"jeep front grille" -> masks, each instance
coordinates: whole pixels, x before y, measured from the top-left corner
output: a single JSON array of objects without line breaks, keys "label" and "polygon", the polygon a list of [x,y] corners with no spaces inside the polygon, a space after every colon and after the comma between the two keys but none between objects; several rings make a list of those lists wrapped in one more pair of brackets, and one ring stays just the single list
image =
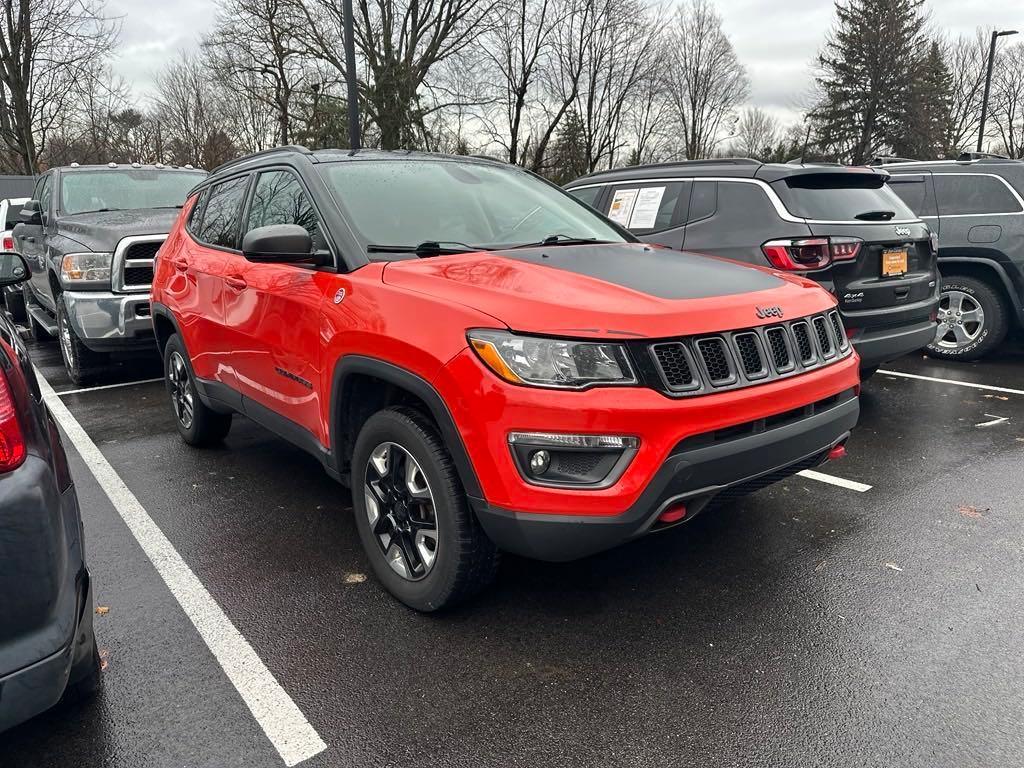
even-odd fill
[{"label": "jeep front grille", "polygon": [[155,257],[167,235],[150,235],[148,236],[135,236],[123,238],[119,243],[115,251],[113,265],[113,290],[120,292],[138,292],[149,291],[153,280]]},{"label": "jeep front grille", "polygon": [[767,326],[714,334],[661,341],[648,345],[647,350],[660,378],[660,388],[674,395],[697,395],[737,388],[777,379],[824,366],[846,357],[852,351],[837,312],[830,312]]}]

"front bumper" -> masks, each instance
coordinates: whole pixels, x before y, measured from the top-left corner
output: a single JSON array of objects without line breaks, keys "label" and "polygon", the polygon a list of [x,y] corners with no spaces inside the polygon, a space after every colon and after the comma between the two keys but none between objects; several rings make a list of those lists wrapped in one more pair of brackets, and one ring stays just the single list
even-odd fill
[{"label": "front bumper", "polygon": [[149,294],[120,294],[105,292],[76,292],[70,291],[63,294],[71,324],[75,332],[86,346],[97,351],[105,351],[115,349],[130,349],[152,345],[154,337]]},{"label": "front bumper", "polygon": [[688,507],[687,521],[711,502],[746,494],[825,461],[831,448],[845,441],[858,420],[860,402],[852,389],[817,407],[814,415],[794,417],[791,422],[745,436],[713,442],[684,440],[673,450],[636,502],[620,515],[600,516],[534,514],[505,510],[476,499],[473,507],[484,529],[499,548],[522,556],[549,561],[568,561],[606,550],[657,529],[659,515],[670,506],[683,501]]}]

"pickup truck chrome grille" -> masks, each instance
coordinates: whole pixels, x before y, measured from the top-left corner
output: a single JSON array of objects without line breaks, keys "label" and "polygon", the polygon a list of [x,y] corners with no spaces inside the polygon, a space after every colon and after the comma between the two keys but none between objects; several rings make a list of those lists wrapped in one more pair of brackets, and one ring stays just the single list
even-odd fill
[{"label": "pickup truck chrome grille", "polygon": [[767,326],[657,342],[647,346],[665,391],[673,395],[697,395],[750,386],[825,366],[848,356],[852,351],[837,310]]},{"label": "pickup truck chrome grille", "polygon": [[114,254],[113,267],[113,291],[118,292],[141,292],[150,290],[154,272],[154,260],[159,249],[168,235],[127,236],[119,242]]}]

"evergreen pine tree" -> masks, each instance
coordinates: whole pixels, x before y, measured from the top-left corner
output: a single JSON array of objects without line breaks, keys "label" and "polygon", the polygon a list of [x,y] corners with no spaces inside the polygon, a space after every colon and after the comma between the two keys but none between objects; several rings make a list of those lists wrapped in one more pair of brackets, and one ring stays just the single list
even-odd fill
[{"label": "evergreen pine tree", "polygon": [[567,111],[556,132],[555,140],[549,155],[550,159],[548,175],[555,183],[564,184],[588,173],[585,127],[581,115],[574,109]]},{"label": "evergreen pine tree", "polygon": [[894,155],[919,159],[943,159],[950,151],[947,133],[950,122],[951,77],[938,43],[933,41],[925,46],[924,53],[919,56],[904,105],[904,117],[893,127],[890,143]]}]

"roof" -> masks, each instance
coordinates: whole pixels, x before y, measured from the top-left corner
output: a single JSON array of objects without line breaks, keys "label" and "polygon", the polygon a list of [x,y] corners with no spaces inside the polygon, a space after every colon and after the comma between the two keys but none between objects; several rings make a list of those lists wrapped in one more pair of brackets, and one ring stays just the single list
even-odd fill
[{"label": "roof", "polygon": [[91,164],[81,165],[75,162],[68,165],[56,167],[52,170],[58,170],[62,173],[70,173],[82,171],[111,170],[164,170],[200,173],[206,174],[206,170],[194,168],[190,165],[179,166],[175,165],[157,164],[124,163]]},{"label": "roof", "polygon": [[888,175],[886,170],[857,166],[853,167],[827,164],[811,164],[789,163],[785,164],[765,163],[750,159],[715,159],[716,160],[680,161],[627,167],[595,172],[575,180],[566,186],[570,188],[574,186],[629,180],[663,179],[675,176],[690,178],[754,178],[769,182],[800,175],[823,173],[850,173]]},{"label": "roof", "polygon": [[213,170],[211,174],[218,174],[227,169],[244,169],[251,166],[259,166],[268,160],[305,158],[309,163],[354,162],[372,160],[419,160],[452,161],[503,166],[508,166],[503,161],[477,156],[455,155],[407,150],[390,150],[368,149],[353,150],[340,148],[311,150],[300,145],[288,145],[264,150],[241,157],[223,164]]}]

